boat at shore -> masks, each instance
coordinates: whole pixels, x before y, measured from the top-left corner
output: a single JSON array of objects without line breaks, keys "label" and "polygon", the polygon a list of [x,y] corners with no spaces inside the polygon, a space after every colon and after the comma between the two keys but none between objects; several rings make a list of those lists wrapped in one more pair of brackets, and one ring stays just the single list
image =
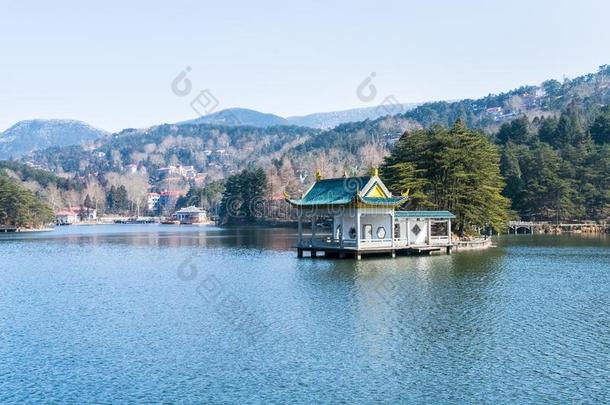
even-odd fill
[{"label": "boat at shore", "polygon": [[114,220],[115,225],[116,224],[148,224],[155,223],[158,221],[154,218],[144,217],[131,217],[133,218],[118,219]]}]

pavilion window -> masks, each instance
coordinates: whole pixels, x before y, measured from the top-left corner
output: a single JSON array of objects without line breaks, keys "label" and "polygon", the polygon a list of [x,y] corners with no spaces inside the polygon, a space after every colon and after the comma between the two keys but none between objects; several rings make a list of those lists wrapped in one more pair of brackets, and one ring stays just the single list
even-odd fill
[{"label": "pavilion window", "polygon": [[355,240],[357,237],[357,231],[355,227],[351,227],[349,231],[349,237],[350,239]]},{"label": "pavilion window", "polygon": [[363,227],[363,239],[370,240],[372,240],[372,235],[373,229],[372,224],[364,224]]}]

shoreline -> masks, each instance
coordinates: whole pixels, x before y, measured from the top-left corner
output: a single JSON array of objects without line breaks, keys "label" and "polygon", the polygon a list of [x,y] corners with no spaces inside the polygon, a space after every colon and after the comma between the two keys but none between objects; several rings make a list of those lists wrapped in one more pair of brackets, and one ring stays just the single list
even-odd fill
[{"label": "shoreline", "polygon": [[54,230],[56,228],[51,228],[47,227],[43,228],[16,228],[18,227],[12,228],[6,228],[2,227],[4,228],[0,228],[0,233],[26,233],[45,232],[49,232]]}]

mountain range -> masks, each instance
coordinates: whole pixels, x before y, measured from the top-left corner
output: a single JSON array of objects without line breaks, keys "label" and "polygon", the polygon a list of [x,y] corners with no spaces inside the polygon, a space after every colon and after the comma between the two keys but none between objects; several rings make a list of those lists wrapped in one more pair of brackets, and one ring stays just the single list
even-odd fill
[{"label": "mountain range", "polygon": [[0,159],[8,159],[12,157],[18,157],[36,150],[40,150],[51,147],[57,146],[80,145],[99,139],[108,134],[108,132],[94,127],[82,121],[63,119],[32,119],[18,122],[0,134]]},{"label": "mountain range", "polygon": [[[412,103],[394,105],[351,109],[342,111],[315,113],[303,116],[294,116],[285,118],[277,115],[244,108],[231,108],[206,115],[196,119],[180,122],[176,125],[189,125],[204,124],[230,126],[250,126],[260,128],[268,128],[274,126],[299,126],[317,129],[329,129],[348,122],[357,122],[405,112],[419,105]],[[62,119],[34,119],[19,122],[0,134],[0,159],[16,158],[37,150],[54,147],[86,144],[109,134],[107,131],[93,127],[81,121]]]},{"label": "mountain range", "polygon": [[329,129],[348,122],[360,122],[368,119],[373,120],[384,116],[402,114],[420,105],[416,103],[410,103],[406,104],[382,105],[372,107],[368,107],[329,112],[314,113],[302,116],[291,116],[285,118],[274,114],[264,113],[254,110],[242,108],[232,108],[209,114],[196,119],[181,122],[178,124],[212,124],[233,126],[238,125],[251,126],[264,128],[279,125],[291,125],[307,127],[317,129]]},{"label": "mountain range", "polygon": [[[505,196],[513,201],[512,208],[522,216],[548,219],[554,215],[558,200],[564,205],[566,218],[589,219],[607,218],[610,213],[607,172],[610,164],[610,66],[601,66],[598,72],[562,81],[548,80],[537,86],[524,86],[499,94],[492,94],[479,99],[426,103],[403,113],[343,123],[330,129],[285,124],[288,119],[251,110],[239,109],[219,112],[202,120],[125,130],[86,143],[37,149],[16,161],[0,161],[0,168],[22,181],[56,209],[83,204],[87,194],[102,204],[113,194],[112,187],[125,186],[128,200],[140,202],[148,190],[185,194],[192,189],[212,187],[245,169],[263,169],[268,179],[268,193],[274,201],[283,199],[283,194],[300,195],[311,184],[313,173],[320,171],[323,176],[359,175],[383,164],[385,158],[409,139],[414,130],[425,129],[421,134],[440,134],[448,127],[461,128],[465,126],[485,133],[498,149],[498,167],[506,180]],[[30,128],[47,143],[54,138],[48,135],[49,127],[38,122],[27,122],[9,129],[5,144],[17,141],[17,136]],[[74,142],[96,137],[104,131],[83,138],[75,137]],[[76,128],[90,128],[79,122]],[[463,145],[463,153],[469,153],[468,146]]]},{"label": "mountain range", "polygon": [[[392,143],[406,129],[416,126],[427,127],[434,124],[451,125],[460,118],[469,126],[491,132],[496,131],[501,124],[522,115],[530,117],[556,115],[570,105],[576,105],[591,115],[601,106],[610,104],[610,65],[600,66],[599,71],[561,82],[554,80],[548,80],[538,86],[525,86],[496,95],[492,94],[479,99],[466,99],[453,102],[430,102],[419,105],[413,104],[373,107],[284,118],[280,116],[248,109],[236,108],[220,111],[192,120],[134,130],[124,130],[117,134],[138,136],[149,133],[200,137],[209,132],[214,144],[223,149],[229,146],[239,152],[243,147],[244,142],[217,142],[214,133],[221,134],[227,132],[238,137],[246,135],[247,144],[260,142],[263,135],[273,135],[289,133],[300,135],[290,141],[292,147],[354,150],[373,140],[387,139]],[[64,147],[79,146],[98,139],[97,145],[110,144],[109,133],[79,121],[69,120],[30,120],[20,122],[0,134],[0,159],[15,158],[53,147]],[[185,162],[196,161],[190,151],[184,158]],[[277,144],[279,152],[285,149],[286,145]],[[44,153],[48,158],[57,151]],[[158,127],[167,128],[159,133]],[[154,141],[163,141],[161,136]],[[243,128],[237,132],[231,129]]]}]

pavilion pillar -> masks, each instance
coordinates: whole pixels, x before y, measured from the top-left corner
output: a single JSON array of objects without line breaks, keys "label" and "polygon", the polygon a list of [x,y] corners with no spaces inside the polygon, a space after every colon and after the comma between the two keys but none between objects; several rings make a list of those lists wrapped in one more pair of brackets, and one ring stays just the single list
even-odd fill
[{"label": "pavilion pillar", "polygon": [[344,242],[344,216],[342,212],[340,223],[341,231],[339,234],[339,244],[341,248],[343,248]]},{"label": "pavilion pillar", "polygon": [[427,220],[427,245],[431,245],[431,240],[432,242],[431,235],[431,220],[429,217]]},{"label": "pavilion pillar", "polygon": [[[394,211],[393,209],[390,215],[390,231],[391,243],[393,249],[395,246],[395,220]],[[396,255],[392,256],[395,257],[395,256]]]},{"label": "pavilion pillar", "polygon": [[452,242],[452,236],[451,221],[449,218],[447,221],[447,229],[448,243],[451,244]]},{"label": "pavilion pillar", "polygon": [[360,245],[361,225],[360,211],[357,209],[356,210],[356,231],[357,229],[356,236],[356,249],[359,249]]},{"label": "pavilion pillar", "polygon": [[301,246],[302,244],[302,234],[303,230],[302,221],[302,216],[300,213],[298,216],[298,245]]}]

